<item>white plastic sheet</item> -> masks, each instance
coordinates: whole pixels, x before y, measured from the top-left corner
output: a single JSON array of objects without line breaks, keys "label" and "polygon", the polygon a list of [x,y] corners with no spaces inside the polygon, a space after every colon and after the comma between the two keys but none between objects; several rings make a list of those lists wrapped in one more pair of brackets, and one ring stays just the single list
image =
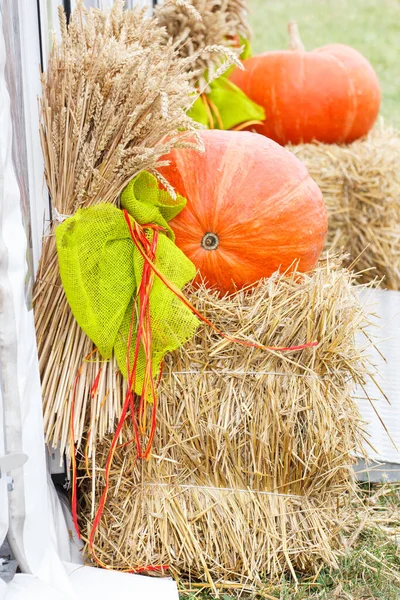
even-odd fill
[{"label": "white plastic sheet", "polygon": [[27,465],[13,473],[14,489],[9,495],[10,522],[9,535],[16,557],[24,569],[50,583],[56,581],[56,586],[69,587],[68,577],[56,552],[50,528],[50,515],[47,498],[47,478],[44,448],[40,385],[33,316],[32,310],[28,310],[25,285],[28,268],[27,259],[27,238],[22,219],[20,189],[15,174],[12,157],[12,125],[9,96],[4,74],[6,56],[1,17],[0,18],[0,155],[1,167],[0,246],[0,346],[1,382],[4,412],[5,452],[25,452],[29,458]]},{"label": "white plastic sheet", "polygon": [[[171,600],[177,598],[176,585],[174,581],[166,579],[150,578],[138,575],[133,575],[74,565],[66,565],[74,591],[76,600],[108,600],[116,598],[142,600]],[[71,600],[70,596],[63,593],[59,590],[33,576],[20,574],[15,576],[11,583],[7,586],[0,581],[0,600]]]},{"label": "white plastic sheet", "polygon": [[[371,446],[368,452],[371,459],[382,462],[400,464],[400,318],[400,292],[375,289],[362,292],[362,301],[373,314],[371,326],[369,330],[370,339],[376,344],[376,349],[370,345],[369,350],[371,360],[377,371],[376,382],[390,402],[387,402],[377,386],[371,380],[367,384],[365,390],[358,388],[357,393],[361,414],[368,424],[367,429]],[[368,340],[360,338],[360,343],[365,345]],[[392,441],[384,428],[386,427],[392,439]]]},{"label": "white plastic sheet", "polygon": [[138,575],[103,570],[86,566],[66,565],[73,588],[77,596],[78,600],[109,600],[115,597],[116,590],[118,590],[118,599],[133,598],[139,600],[174,600],[178,598],[176,583],[172,579],[164,578],[154,578]]},{"label": "white plastic sheet", "polygon": [[[7,480],[5,476],[0,477],[0,548],[4,541],[7,534],[8,528],[8,508],[7,485]],[[0,456],[5,455],[4,440],[4,436],[2,435],[4,430],[3,423],[3,419],[2,398],[0,392]],[[0,193],[0,202],[1,200],[1,191]],[[0,179],[1,182],[1,176]]]},{"label": "white plastic sheet", "polygon": [[7,585],[0,586],[0,600],[70,600],[70,596],[62,593],[59,589],[55,588],[39,579],[30,575],[23,574],[19,574]]}]

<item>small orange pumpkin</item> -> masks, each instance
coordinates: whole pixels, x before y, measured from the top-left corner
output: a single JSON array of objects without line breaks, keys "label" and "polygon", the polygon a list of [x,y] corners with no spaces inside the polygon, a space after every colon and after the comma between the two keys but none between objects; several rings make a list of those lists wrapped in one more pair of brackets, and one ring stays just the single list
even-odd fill
[{"label": "small orange pumpkin", "polygon": [[314,267],[322,250],[327,229],[327,214],[320,189],[310,177],[306,168],[292,153],[265,137],[254,133],[212,130],[200,132],[205,148],[204,154],[188,148],[174,149],[167,157],[171,162],[169,166],[160,168],[160,172],[181,195],[187,198],[187,206],[170,223],[176,237],[176,244],[193,262],[207,283],[221,292],[230,292],[269,276],[279,269],[286,270],[297,261],[300,271],[309,271]]},{"label": "small orange pumpkin", "polygon": [[294,144],[311,142],[315,140],[327,143],[349,143],[365,135],[372,127],[379,112],[381,96],[378,78],[371,64],[356,49],[340,44],[328,45],[306,53],[299,37],[297,25],[293,23],[288,27],[291,34],[291,50],[269,52],[252,57],[243,62],[245,70],[235,69],[230,79],[239,87],[255,102],[265,108],[266,119],[263,125],[255,126],[255,130],[284,145],[290,142]]}]

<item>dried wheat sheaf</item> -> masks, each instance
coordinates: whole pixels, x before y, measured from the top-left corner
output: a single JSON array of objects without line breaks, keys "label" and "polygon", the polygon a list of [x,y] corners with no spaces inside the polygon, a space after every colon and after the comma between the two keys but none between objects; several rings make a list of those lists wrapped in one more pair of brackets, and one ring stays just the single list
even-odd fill
[{"label": "dried wheat sheaf", "polygon": [[168,39],[173,41],[177,45],[180,55],[183,59],[194,60],[194,72],[192,76],[194,81],[200,77],[200,84],[203,86],[226,71],[226,63],[222,62],[224,54],[240,66],[237,57],[240,51],[239,35],[249,40],[250,30],[247,21],[247,12],[245,0],[166,0],[156,11],[156,15],[159,25],[166,28]]},{"label": "dried wheat sheaf", "polygon": [[[44,240],[42,256],[37,277],[34,302],[36,328],[44,406],[46,440],[65,449],[69,435],[72,396],[75,379],[84,359],[93,349],[92,343],[80,329],[70,310],[60,281],[54,233],[57,224],[80,209],[101,202],[118,203],[119,193],[134,176],[144,170],[152,172],[168,187],[157,171],[157,166],[163,164],[162,157],[174,147],[202,147],[196,131],[199,126],[186,115],[197,96],[188,67],[192,59],[181,61],[175,43],[165,40],[165,33],[143,9],[125,10],[122,0],[118,0],[110,11],[87,9],[80,0],[67,27],[65,15],[60,8],[61,42],[54,40],[46,72],[42,75],[41,122],[40,130],[45,166],[45,175],[53,207],[53,220],[49,234]],[[111,423],[119,406],[121,385],[113,365],[106,364],[102,371],[107,380],[106,403]],[[75,394],[77,420],[85,407],[99,365],[88,362]]]}]

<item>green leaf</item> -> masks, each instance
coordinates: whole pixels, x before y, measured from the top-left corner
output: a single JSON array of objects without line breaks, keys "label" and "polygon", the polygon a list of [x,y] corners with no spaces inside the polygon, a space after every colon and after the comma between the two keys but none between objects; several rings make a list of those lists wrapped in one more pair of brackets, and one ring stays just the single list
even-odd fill
[{"label": "green leaf", "polygon": [[244,46],[244,50],[242,52],[240,57],[242,59],[240,60],[244,60],[251,57],[252,55],[252,49],[251,44],[249,40],[241,36],[239,36],[240,44],[240,46]]},{"label": "green leaf", "polygon": [[[223,129],[228,130],[233,128],[247,121],[259,120],[261,121],[265,120],[265,110],[254,102],[241,90],[229,80],[230,73],[237,67],[233,66],[223,75],[209,84],[209,91],[206,95],[213,103],[217,108],[222,121]],[[209,114],[201,97],[199,97],[194,104],[188,114],[193,120],[209,128],[210,127]],[[252,49],[249,40],[239,35],[239,45],[244,47],[240,57],[242,61],[252,56]],[[214,128],[220,128],[218,120],[213,113]]]},{"label": "green leaf", "polygon": [[166,191],[159,189],[159,185],[157,179],[151,174],[147,172],[142,172],[132,180],[128,184],[121,194],[121,208],[126,209],[136,222],[142,225],[152,223],[163,227],[169,238],[174,242],[175,237],[171,228],[168,224],[169,221],[179,214],[186,204],[186,199],[178,194],[175,199]]},{"label": "green leaf", "polygon": [[[231,129],[247,121],[261,121],[265,120],[265,112],[263,108],[254,102],[239,88],[223,75],[209,85],[210,91],[206,95],[209,100],[216,106],[222,123],[222,129],[227,130]],[[210,127],[209,118],[202,99],[198,98],[191,110],[189,116],[206,127]],[[212,113],[215,129],[221,128],[219,122],[214,113]]]},{"label": "green leaf", "polygon": [[[251,100],[243,91],[225,77],[222,77],[210,84],[211,91],[208,96],[218,109],[223,124],[223,128],[227,130],[231,129],[247,121],[258,120],[262,121],[266,118],[264,109]],[[215,121],[215,128],[219,124]]]},{"label": "green leaf", "polygon": [[136,287],[136,279],[133,262],[134,248],[122,211],[110,204],[101,203],[89,208],[79,209],[76,214],[59,225],[56,230],[56,239],[60,272],[61,278],[67,299],[76,320],[80,326],[95,344],[103,358],[110,358],[114,344],[128,305]]},{"label": "green leaf", "polygon": [[194,104],[188,113],[189,116],[195,121],[209,128],[209,122],[208,115],[201,97],[199,97]]},{"label": "green leaf", "polygon": [[[243,61],[251,57],[252,55],[252,47],[250,41],[242,36],[239,36],[239,47],[244,47],[240,56],[240,60]],[[228,78],[232,71],[237,68],[234,64],[227,70],[223,76],[224,77]]]}]

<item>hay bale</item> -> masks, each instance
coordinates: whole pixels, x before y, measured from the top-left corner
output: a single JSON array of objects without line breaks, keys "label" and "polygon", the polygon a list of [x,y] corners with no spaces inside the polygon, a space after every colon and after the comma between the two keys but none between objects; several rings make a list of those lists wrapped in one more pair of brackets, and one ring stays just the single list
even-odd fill
[{"label": "hay bale", "polygon": [[327,244],[332,251],[343,251],[349,254],[347,265],[355,264],[355,269],[362,274],[362,280],[367,282],[377,278],[382,281],[382,286],[394,290],[400,290],[400,171],[399,167],[400,145],[400,136],[391,129],[380,127],[371,132],[368,136],[349,145],[307,144],[289,147],[306,165],[311,175],[322,190],[329,216],[329,228]]},{"label": "hay bale", "polygon": [[[321,264],[311,275],[277,275],[260,283],[254,291],[243,291],[230,298],[218,298],[204,288],[191,292],[191,299],[199,310],[225,332],[273,346],[290,346],[318,339],[319,347],[288,354],[245,348],[222,339],[207,327],[200,328],[195,338],[168,360],[161,383],[157,433],[150,462],[136,462],[134,443],[116,450],[104,515],[94,540],[97,558],[115,569],[132,569],[149,565],[169,565],[173,575],[207,582],[209,586],[234,585],[260,587],[264,576],[276,577],[287,571],[316,572],[322,564],[335,566],[337,553],[342,547],[341,534],[349,514],[343,508],[354,493],[354,454],[362,452],[362,423],[351,393],[355,383],[363,383],[369,368],[355,341],[355,334],[368,325],[349,272],[328,261]],[[81,461],[82,476],[79,488],[82,535],[88,540],[94,513],[104,486],[104,468],[111,438],[96,444],[95,456]],[[127,427],[120,440],[123,445],[133,439]]]}]

